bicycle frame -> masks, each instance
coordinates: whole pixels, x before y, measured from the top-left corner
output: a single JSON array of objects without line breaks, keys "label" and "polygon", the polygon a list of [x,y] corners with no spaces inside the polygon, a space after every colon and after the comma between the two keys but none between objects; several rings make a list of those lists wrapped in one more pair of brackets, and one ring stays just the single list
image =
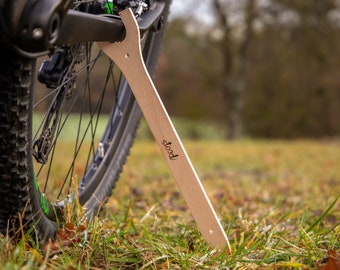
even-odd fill
[{"label": "bicycle frame", "polygon": [[[69,9],[73,6],[73,0],[4,0],[0,2],[0,41],[5,42],[25,57],[35,57],[40,54],[46,54],[48,49],[54,45],[71,44],[76,44],[81,42],[102,41],[114,42],[123,40],[125,36],[125,28],[119,17],[111,15],[94,15]],[[152,10],[148,11],[143,18],[138,18],[138,23],[141,33],[147,30],[152,29],[156,31],[162,27],[162,15],[165,5],[165,1],[159,1]]]}]

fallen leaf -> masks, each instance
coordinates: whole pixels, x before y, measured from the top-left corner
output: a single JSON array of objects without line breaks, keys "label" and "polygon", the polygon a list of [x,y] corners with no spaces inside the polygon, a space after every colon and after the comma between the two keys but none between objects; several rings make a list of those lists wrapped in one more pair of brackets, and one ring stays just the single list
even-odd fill
[{"label": "fallen leaf", "polygon": [[336,251],[334,250],[329,250],[327,256],[327,258],[325,258],[323,263],[319,264],[318,263],[317,269],[320,270],[339,270],[340,268],[340,258]]},{"label": "fallen leaf", "polygon": [[80,238],[83,234],[81,233],[84,232],[86,228],[84,225],[79,225],[77,228],[74,224],[70,223],[66,223],[63,228],[58,229],[55,241],[50,240],[48,244],[46,244],[44,248],[44,253],[49,252],[50,255],[53,255],[59,252],[63,249],[68,248],[72,246],[76,243],[80,243]]}]

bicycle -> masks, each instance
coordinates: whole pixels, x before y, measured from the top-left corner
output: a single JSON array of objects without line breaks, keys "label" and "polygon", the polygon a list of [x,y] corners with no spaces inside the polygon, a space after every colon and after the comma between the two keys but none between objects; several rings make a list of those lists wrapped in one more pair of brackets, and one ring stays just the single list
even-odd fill
[{"label": "bicycle", "polygon": [[[139,24],[144,60],[150,73],[154,73],[163,37],[170,4],[169,0],[120,1],[84,0],[6,0],[0,2],[0,198],[0,232],[15,235],[22,227],[26,232],[31,231],[41,242],[54,237],[59,227],[65,220],[65,208],[75,197],[76,193],[88,219],[97,214],[112,192],[132,145],[141,115],[140,110],[125,78],[114,64],[96,45],[97,41],[121,41],[125,36],[124,27],[118,14],[123,9],[132,8]],[[64,168],[54,168],[54,160],[64,158]],[[108,124],[99,126],[104,120]],[[63,140],[62,146],[58,140]]]}]

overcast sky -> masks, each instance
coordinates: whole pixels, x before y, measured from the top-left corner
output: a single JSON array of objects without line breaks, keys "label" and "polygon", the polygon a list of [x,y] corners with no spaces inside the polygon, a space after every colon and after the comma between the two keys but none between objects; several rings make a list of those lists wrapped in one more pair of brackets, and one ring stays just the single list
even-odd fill
[{"label": "overcast sky", "polygon": [[171,10],[170,15],[170,19],[172,19],[180,16],[184,16],[184,17],[188,16],[192,16],[199,20],[200,21],[206,23],[211,23],[213,20],[213,13],[211,9],[210,2],[209,0],[203,0],[199,1],[195,0],[172,0]]}]

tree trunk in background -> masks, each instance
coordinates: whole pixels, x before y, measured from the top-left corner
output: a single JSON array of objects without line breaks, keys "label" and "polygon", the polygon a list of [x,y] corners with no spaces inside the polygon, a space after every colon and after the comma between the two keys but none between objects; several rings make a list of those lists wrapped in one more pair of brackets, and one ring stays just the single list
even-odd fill
[{"label": "tree trunk in background", "polygon": [[232,31],[231,27],[228,21],[229,17],[229,14],[226,6],[227,0],[212,0],[213,6],[218,18],[219,25],[223,32],[223,38],[221,42],[221,51],[223,56],[224,66],[222,73],[224,78],[223,91],[223,95],[226,101],[227,107],[228,131],[228,138],[232,140],[238,139],[243,136],[243,121],[242,117],[246,87],[246,80],[247,74],[246,70],[247,62],[247,53],[252,37],[252,24],[255,17],[255,0],[246,0],[243,12],[244,16],[244,33],[237,45],[231,42],[235,43],[235,39],[231,37]]}]

